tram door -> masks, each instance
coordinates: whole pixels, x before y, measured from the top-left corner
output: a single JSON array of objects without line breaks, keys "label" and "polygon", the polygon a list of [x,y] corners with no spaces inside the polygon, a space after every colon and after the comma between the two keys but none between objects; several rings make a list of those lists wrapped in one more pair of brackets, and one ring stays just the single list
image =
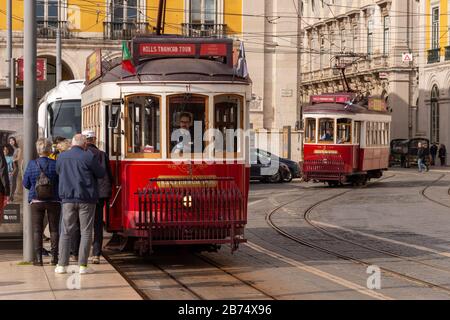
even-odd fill
[{"label": "tram door", "polygon": [[361,134],[362,122],[360,121],[355,121],[354,124],[354,139],[353,156],[353,167],[354,169],[358,168],[360,151],[361,139]]},{"label": "tram door", "polygon": [[120,193],[121,189],[120,172],[122,143],[121,124],[121,110],[122,108],[120,100],[113,100],[106,110],[106,120],[107,126],[105,126],[105,135],[107,143],[107,150],[109,150],[110,160],[112,164],[112,169],[114,178],[113,185],[113,192],[110,204],[110,206],[106,206],[106,227],[108,231],[116,231],[120,230],[122,221],[120,213],[122,211],[114,208],[120,208]]}]

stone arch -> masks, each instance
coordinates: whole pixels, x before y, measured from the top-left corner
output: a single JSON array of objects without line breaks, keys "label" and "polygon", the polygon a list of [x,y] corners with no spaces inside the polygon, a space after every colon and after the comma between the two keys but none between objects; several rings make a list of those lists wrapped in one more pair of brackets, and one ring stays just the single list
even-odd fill
[{"label": "stone arch", "polygon": [[[50,90],[56,86],[56,57],[53,55],[49,55],[41,53],[37,56],[40,58],[47,58],[47,81],[37,81],[37,98],[39,99],[44,96],[46,92]],[[74,80],[74,73],[68,64],[64,61],[62,61],[62,71],[61,80]]]}]

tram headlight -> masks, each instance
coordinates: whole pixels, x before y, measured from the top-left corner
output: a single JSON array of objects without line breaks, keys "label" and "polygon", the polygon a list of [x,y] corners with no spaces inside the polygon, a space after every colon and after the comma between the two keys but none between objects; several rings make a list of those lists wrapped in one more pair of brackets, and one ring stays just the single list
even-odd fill
[{"label": "tram headlight", "polygon": [[192,207],[192,197],[189,195],[185,195],[187,196],[184,196],[182,202],[184,206],[189,208]]}]

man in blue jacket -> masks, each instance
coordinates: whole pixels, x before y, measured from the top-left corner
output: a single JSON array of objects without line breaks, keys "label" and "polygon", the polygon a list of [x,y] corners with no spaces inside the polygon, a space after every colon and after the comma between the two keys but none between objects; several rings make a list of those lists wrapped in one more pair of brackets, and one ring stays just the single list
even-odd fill
[{"label": "man in blue jacket", "polygon": [[87,144],[86,137],[80,134],[76,134],[72,140],[72,149],[63,153],[58,157],[56,165],[56,170],[59,175],[59,193],[62,203],[62,214],[61,231],[59,249],[59,263],[55,270],[56,273],[67,273],[66,267],[69,265],[70,243],[71,237],[76,227],[77,222],[79,219],[81,234],[81,239],[79,251],[79,264],[80,268],[79,272],[82,274],[90,272],[87,266],[91,243],[92,243],[92,234],[95,210],[99,196],[97,179],[104,177],[106,171],[100,164],[93,153],[86,151]]}]

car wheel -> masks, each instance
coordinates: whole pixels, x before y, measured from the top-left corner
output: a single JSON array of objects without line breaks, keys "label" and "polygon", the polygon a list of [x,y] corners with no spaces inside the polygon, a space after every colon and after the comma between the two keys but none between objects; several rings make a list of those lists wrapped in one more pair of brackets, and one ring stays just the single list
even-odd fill
[{"label": "car wheel", "polygon": [[269,178],[268,179],[270,183],[277,183],[282,181],[282,179],[280,171],[277,172],[277,173],[273,175]]},{"label": "car wheel", "polygon": [[293,175],[291,171],[289,170],[283,178],[284,183],[285,182],[289,182],[288,183],[292,181],[293,179]]}]

